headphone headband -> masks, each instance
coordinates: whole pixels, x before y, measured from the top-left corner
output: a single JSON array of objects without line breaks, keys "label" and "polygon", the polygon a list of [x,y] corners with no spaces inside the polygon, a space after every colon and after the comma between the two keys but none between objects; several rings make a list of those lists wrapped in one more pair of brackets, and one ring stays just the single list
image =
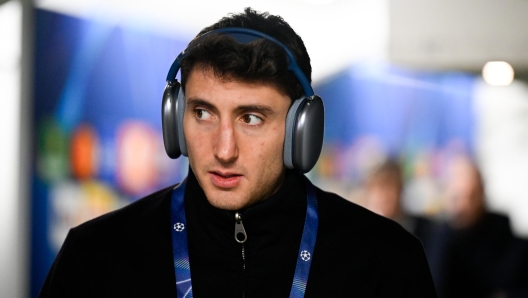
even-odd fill
[{"label": "headphone headband", "polygon": [[[293,53],[282,43],[275,38],[262,32],[247,28],[233,27],[228,27],[226,28],[222,28],[210,31],[196,38],[193,42],[195,42],[210,34],[216,33],[225,34],[232,37],[240,43],[246,43],[261,38],[271,41],[283,49],[286,54],[288,62],[288,69],[295,75],[301,86],[304,92],[306,97],[310,97],[314,95],[314,93],[309,81],[297,63]],[[179,71],[181,62],[187,55],[189,51],[186,49],[178,55],[171,66],[166,79],[169,84],[176,79],[177,72]]]}]

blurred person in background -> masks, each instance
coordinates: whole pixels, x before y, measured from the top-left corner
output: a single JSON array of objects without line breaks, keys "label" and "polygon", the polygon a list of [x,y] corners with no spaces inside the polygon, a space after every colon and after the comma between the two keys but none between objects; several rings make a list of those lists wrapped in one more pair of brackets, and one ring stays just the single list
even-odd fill
[{"label": "blurred person in background", "polygon": [[515,237],[512,233],[508,217],[488,211],[486,207],[484,183],[480,172],[475,163],[469,158],[465,156],[459,156],[452,159],[449,166],[444,209],[446,220],[435,237],[435,250],[434,255],[430,263],[439,297],[528,297],[527,285],[528,279],[528,251],[526,251],[526,241]]},{"label": "blurred person in background", "polygon": [[372,171],[372,173],[368,176],[365,187],[366,191],[365,195],[366,201],[366,208],[378,214],[393,220],[398,223],[411,233],[421,240],[427,255],[430,249],[431,237],[431,230],[434,229],[434,222],[424,216],[412,215],[405,211],[402,205],[402,196],[405,182],[402,168],[399,162],[394,159],[387,159]]}]

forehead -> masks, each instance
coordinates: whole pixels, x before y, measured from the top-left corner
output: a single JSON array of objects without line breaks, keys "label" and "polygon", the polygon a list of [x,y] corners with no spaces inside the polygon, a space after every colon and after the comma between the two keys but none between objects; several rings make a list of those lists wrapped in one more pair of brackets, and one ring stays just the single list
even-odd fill
[{"label": "forehead", "polygon": [[243,104],[252,105],[266,105],[270,107],[279,109],[285,106],[290,107],[291,99],[277,88],[271,84],[263,82],[248,82],[225,77],[217,77],[212,70],[198,68],[191,71],[186,82],[185,95],[187,101],[197,99],[202,101],[206,101],[213,105]]}]

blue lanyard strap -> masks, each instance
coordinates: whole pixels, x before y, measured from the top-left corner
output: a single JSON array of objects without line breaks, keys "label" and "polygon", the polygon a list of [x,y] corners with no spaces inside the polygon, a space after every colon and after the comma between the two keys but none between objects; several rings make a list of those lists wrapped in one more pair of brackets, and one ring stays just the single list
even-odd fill
[{"label": "blue lanyard strap", "polygon": [[290,294],[290,298],[304,297],[305,292],[313,256],[313,252],[317,236],[318,224],[318,207],[315,188],[309,180],[305,178],[307,197],[307,208],[304,227],[300,246],[299,250],[293,282]]},{"label": "blue lanyard strap", "polygon": [[[185,178],[180,184],[173,189],[171,204],[172,242],[173,253],[177,293],[177,298],[188,298],[193,297],[189,258],[188,252],[187,227],[184,204],[184,197],[186,182]],[[299,298],[304,296],[313,257],[313,252],[317,236],[318,224],[318,208],[315,188],[309,180],[305,179],[307,198],[307,209],[304,227],[295,270],[293,282],[290,294],[290,298]]]},{"label": "blue lanyard strap", "polygon": [[174,188],[172,193],[171,208],[172,237],[172,244],[174,265],[176,280],[177,297],[182,298],[189,298],[193,297],[192,292],[192,288],[188,250],[187,227],[184,204],[184,197],[186,182],[185,178],[179,185]]}]

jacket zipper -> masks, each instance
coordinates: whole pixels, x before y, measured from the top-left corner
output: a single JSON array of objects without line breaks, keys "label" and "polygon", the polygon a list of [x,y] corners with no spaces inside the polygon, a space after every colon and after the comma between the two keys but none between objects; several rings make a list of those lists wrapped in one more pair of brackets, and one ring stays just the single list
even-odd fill
[{"label": "jacket zipper", "polygon": [[[242,218],[240,213],[236,211],[235,216],[235,232],[234,236],[236,241],[241,244],[242,248],[242,252],[243,268],[245,271],[245,249],[244,244],[247,240],[247,235],[242,222]],[[243,297],[246,296],[242,292]]]},{"label": "jacket zipper", "polygon": [[244,243],[245,243],[247,239],[247,235],[242,222],[242,218],[240,213],[236,211],[235,216],[235,239],[238,243],[242,244],[242,252],[243,266],[245,270],[245,258]]}]

